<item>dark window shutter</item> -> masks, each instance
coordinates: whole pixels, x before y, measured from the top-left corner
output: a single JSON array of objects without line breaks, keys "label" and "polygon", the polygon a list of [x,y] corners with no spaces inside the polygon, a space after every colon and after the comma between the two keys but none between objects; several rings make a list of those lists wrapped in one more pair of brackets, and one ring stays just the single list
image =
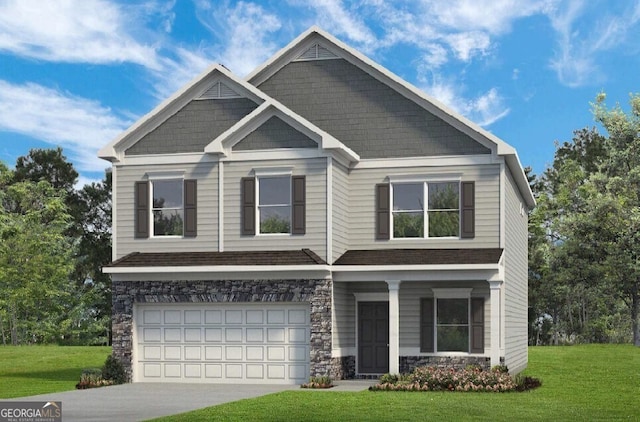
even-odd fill
[{"label": "dark window shutter", "polygon": [[134,222],[135,229],[134,234],[134,238],[149,238],[149,216],[150,212],[149,195],[149,182],[145,181],[135,182],[135,187],[134,191],[135,201],[134,207],[135,211]]},{"label": "dark window shutter", "polygon": [[184,237],[197,237],[197,180],[184,180]]},{"label": "dark window shutter", "polygon": [[471,298],[471,342],[470,353],[484,353],[484,298]]},{"label": "dark window shutter", "polygon": [[306,228],[306,197],[305,176],[292,176],[292,229],[291,234],[305,234]]},{"label": "dark window shutter", "polygon": [[461,182],[461,188],[462,193],[461,198],[461,238],[475,238],[475,182]]},{"label": "dark window shutter", "polygon": [[421,314],[420,331],[421,335],[420,346],[420,352],[434,353],[434,298],[423,298],[421,302]]},{"label": "dark window shutter", "polygon": [[256,235],[255,220],[256,207],[255,184],[255,178],[251,177],[241,178],[241,235]]},{"label": "dark window shutter", "polygon": [[390,184],[376,184],[376,239],[379,240],[386,240],[390,239]]}]

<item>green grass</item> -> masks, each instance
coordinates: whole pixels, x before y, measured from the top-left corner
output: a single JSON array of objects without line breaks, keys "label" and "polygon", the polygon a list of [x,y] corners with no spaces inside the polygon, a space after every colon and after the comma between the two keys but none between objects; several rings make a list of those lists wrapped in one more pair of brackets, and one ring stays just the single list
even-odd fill
[{"label": "green grass", "polygon": [[0,346],[0,399],[20,397],[62,391],[73,390],[80,377],[82,369],[90,367],[102,367],[106,358],[112,352],[110,347],[43,346]]},{"label": "green grass", "polygon": [[534,347],[529,349],[529,367],[525,374],[540,378],[543,383],[542,388],[522,393],[463,393],[371,392],[367,391],[356,393],[304,390],[284,392],[203,409],[158,420],[201,421],[239,421],[250,420],[273,421],[326,421],[387,420],[398,421],[421,420],[553,421],[596,420],[640,420],[640,348],[629,345],[583,345],[560,347]]}]

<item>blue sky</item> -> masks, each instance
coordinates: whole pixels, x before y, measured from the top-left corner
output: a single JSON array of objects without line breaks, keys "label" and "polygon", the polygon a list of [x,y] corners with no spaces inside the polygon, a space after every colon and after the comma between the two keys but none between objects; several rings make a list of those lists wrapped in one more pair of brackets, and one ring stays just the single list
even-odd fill
[{"label": "blue sky", "polygon": [[106,0],[0,0],[0,160],[12,166],[18,156],[27,154],[30,148],[62,147],[81,175],[80,183],[101,178],[108,163],[96,157],[97,150],[212,63],[221,63],[238,75],[244,76],[314,23],[516,147],[523,165],[531,165],[538,174],[553,160],[554,142],[570,140],[574,130],[595,125],[589,104],[601,90],[606,92],[609,106],[619,102],[626,109],[630,92],[640,92],[640,0],[410,0],[396,1],[282,0],[240,1],[220,0],[128,1]]}]

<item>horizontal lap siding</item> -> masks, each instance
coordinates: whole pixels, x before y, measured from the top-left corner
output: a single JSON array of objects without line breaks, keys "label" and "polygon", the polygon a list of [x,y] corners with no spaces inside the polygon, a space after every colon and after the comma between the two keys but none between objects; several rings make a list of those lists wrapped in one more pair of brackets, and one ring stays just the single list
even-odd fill
[{"label": "horizontal lap siding", "polygon": [[528,273],[528,222],[526,211],[523,216],[520,211],[522,202],[521,196],[515,187],[515,183],[508,169],[507,170],[506,190],[505,265],[504,297],[505,315],[505,362],[511,371],[518,372],[526,367],[528,358],[527,342],[528,338]]},{"label": "horizontal lap siding", "polygon": [[[349,227],[350,231],[349,244],[350,249],[418,248],[430,247],[439,248],[494,248],[499,246],[499,165],[484,165],[482,166],[438,167],[418,167],[394,169],[362,169],[352,170],[349,176],[350,193],[349,198]],[[376,184],[388,182],[387,176],[412,175],[426,176],[430,174],[441,177],[445,174],[452,174],[452,178],[462,176],[462,181],[475,181],[476,199],[475,220],[476,224],[475,239],[396,239],[385,241],[375,241],[375,214],[374,203],[375,197],[374,190]]]},{"label": "horizontal lap siding", "polygon": [[[224,162],[224,250],[229,251],[280,250],[288,250],[308,248],[326,260],[326,229],[327,225],[326,210],[326,158],[306,159],[279,161]],[[254,176],[253,169],[268,169],[271,168],[292,168],[292,175],[306,176],[306,235],[261,235],[241,236],[240,187],[241,178]]]},{"label": "horizontal lap siding", "polygon": [[[115,183],[116,205],[114,209],[116,225],[116,231],[114,238],[117,254],[116,259],[133,252],[173,252],[216,251],[218,246],[218,170],[217,163],[202,163],[198,164],[185,164],[134,166],[117,166]],[[160,238],[134,239],[134,185],[136,181],[147,181],[147,172],[159,173],[164,171],[171,172],[184,171],[184,179],[197,179],[197,237],[191,238]]]},{"label": "horizontal lap siding", "polygon": [[343,166],[333,161],[333,217],[333,253],[332,262],[339,258],[349,247],[348,217],[349,213],[349,199],[348,176],[348,170]]}]

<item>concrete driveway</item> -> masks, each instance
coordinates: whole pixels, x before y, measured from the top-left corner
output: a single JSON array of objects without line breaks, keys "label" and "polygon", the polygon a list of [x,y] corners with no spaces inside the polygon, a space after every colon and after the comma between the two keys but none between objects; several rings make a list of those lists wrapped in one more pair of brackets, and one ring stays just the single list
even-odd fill
[{"label": "concrete driveway", "polygon": [[167,416],[238,400],[258,397],[264,395],[287,390],[300,390],[299,385],[230,385],[208,384],[167,384],[135,383],[84,390],[78,390],[12,399],[20,401],[62,401],[62,418],[63,422],[78,421],[138,421],[163,416]]}]

